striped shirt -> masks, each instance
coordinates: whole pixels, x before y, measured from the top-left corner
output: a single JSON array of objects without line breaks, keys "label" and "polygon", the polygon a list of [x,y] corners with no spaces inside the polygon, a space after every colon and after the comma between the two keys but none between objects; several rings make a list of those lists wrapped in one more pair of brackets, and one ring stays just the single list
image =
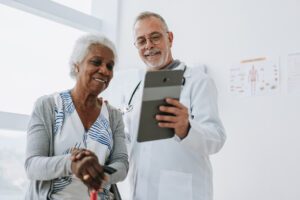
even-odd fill
[{"label": "striped shirt", "polygon": [[[55,113],[54,136],[54,155],[62,155],[70,153],[72,148],[85,148],[94,152],[97,156],[100,164],[104,165],[106,161],[109,157],[113,146],[113,137],[109,122],[109,114],[105,103],[102,104],[101,112],[96,120],[88,130],[85,129],[76,110],[72,100],[70,90],[55,94]],[[53,199],[88,200],[89,198],[88,188],[78,178],[73,175],[64,177],[60,177],[53,180],[53,188],[51,196]],[[106,188],[107,191],[110,188]]]}]

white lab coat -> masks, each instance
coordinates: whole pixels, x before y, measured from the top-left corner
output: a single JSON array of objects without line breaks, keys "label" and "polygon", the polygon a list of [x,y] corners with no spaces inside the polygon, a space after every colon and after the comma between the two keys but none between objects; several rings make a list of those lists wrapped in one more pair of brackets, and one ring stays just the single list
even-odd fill
[{"label": "white lab coat", "polygon": [[[189,120],[191,127],[186,138],[181,141],[178,137],[148,142],[138,143],[136,140],[141,102],[143,85],[141,85],[135,94],[132,101],[133,107],[131,111],[124,114],[125,129],[128,145],[130,167],[128,176],[131,189],[131,200],[212,200],[213,193],[212,186],[212,170],[209,155],[213,154],[219,151],[223,145],[226,138],[223,127],[218,115],[217,102],[217,93],[216,88],[212,80],[203,72],[202,68],[196,67],[191,68],[187,67],[184,74],[185,80],[185,84],[182,88],[180,102],[188,108],[190,117]],[[186,64],[182,63],[175,69],[183,69]],[[129,100],[131,93],[126,98],[126,103]]]}]

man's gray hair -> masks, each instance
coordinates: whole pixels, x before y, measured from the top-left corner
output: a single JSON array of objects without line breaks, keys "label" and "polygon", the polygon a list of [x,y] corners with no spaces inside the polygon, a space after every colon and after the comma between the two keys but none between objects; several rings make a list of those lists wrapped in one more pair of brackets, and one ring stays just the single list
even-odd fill
[{"label": "man's gray hair", "polygon": [[135,19],[133,26],[135,26],[135,25],[138,21],[152,17],[154,17],[158,19],[162,22],[165,27],[166,31],[169,31],[168,27],[166,22],[162,16],[156,13],[148,11],[144,11],[146,12],[141,12]]},{"label": "man's gray hair", "polygon": [[91,46],[96,45],[100,45],[108,48],[113,52],[114,56],[115,63],[117,59],[117,55],[115,46],[112,41],[111,41],[107,38],[105,36],[98,34],[88,34],[83,36],[82,36],[77,40],[75,44],[69,61],[70,71],[70,76],[75,79],[76,77],[75,65],[77,65],[81,63],[87,55],[89,53]]}]

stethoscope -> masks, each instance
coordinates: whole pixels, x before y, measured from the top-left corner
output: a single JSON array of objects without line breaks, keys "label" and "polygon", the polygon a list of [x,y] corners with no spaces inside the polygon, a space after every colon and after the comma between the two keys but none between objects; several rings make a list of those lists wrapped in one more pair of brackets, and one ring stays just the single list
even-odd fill
[{"label": "stethoscope", "polygon": [[[138,89],[142,81],[138,81],[140,82],[138,83],[133,91],[127,104],[124,112],[122,113],[127,113],[132,111],[133,109],[133,104],[131,104],[132,101],[134,96]],[[184,86],[186,81],[185,77],[183,77],[182,80],[182,86]],[[185,64],[183,71],[183,73],[185,72],[187,67],[186,66]]]}]

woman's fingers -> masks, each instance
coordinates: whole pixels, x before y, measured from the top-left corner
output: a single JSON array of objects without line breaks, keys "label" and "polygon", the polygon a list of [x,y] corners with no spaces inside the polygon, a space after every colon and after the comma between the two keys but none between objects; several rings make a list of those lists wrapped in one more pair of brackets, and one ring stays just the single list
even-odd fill
[{"label": "woman's fingers", "polygon": [[101,185],[102,181],[104,178],[104,176],[103,171],[95,169],[98,168],[100,166],[97,162],[96,164],[90,165],[87,169],[88,174],[90,175],[94,182],[95,182],[100,185]]},{"label": "woman's fingers", "polygon": [[75,172],[74,174],[78,177],[90,188],[97,190],[100,188],[104,178],[104,175],[102,167],[98,162],[98,158],[93,155],[89,156],[87,156],[80,160],[75,162],[76,168]]},{"label": "woman's fingers", "polygon": [[71,156],[72,164],[71,163],[72,172],[79,178],[91,189],[98,190],[101,188],[103,183],[107,177],[105,177],[103,169],[101,165],[99,164],[97,156],[92,152],[88,150],[84,149],[73,149],[72,152]]},{"label": "woman's fingers", "polygon": [[89,150],[85,149],[80,149],[74,148],[73,150],[72,148],[71,155],[71,160],[73,161],[80,160],[86,156],[94,155],[94,153]]}]

